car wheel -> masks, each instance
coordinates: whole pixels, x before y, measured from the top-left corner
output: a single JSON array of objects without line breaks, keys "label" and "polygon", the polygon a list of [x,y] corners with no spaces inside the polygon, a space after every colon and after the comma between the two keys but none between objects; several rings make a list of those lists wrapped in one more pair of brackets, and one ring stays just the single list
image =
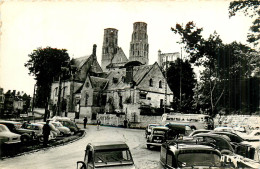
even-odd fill
[{"label": "car wheel", "polygon": [[60,136],[64,137],[65,136],[64,132],[60,132]]},{"label": "car wheel", "polygon": [[29,140],[30,139],[26,136],[21,136],[21,142],[24,143],[28,142]]},{"label": "car wheel", "polygon": [[40,136],[38,139],[39,142],[42,143],[43,143],[44,139],[43,136]]},{"label": "car wheel", "polygon": [[147,149],[150,149],[151,148],[149,144],[147,144]]},{"label": "car wheel", "polygon": [[196,127],[195,126],[191,126],[191,130],[196,130]]}]

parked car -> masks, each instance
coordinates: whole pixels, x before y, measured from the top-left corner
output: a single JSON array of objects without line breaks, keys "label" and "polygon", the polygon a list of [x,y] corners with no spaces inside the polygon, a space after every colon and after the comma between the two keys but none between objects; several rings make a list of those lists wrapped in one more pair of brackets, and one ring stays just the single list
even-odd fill
[{"label": "parked car", "polygon": [[77,164],[77,169],[90,169],[103,168],[105,169],[109,168],[114,169],[116,168],[121,169],[135,169],[135,167],[133,159],[131,153],[127,144],[123,142],[97,142],[95,143],[89,143],[86,147],[85,152],[84,161],[78,161]]},{"label": "parked car", "polygon": [[4,143],[5,144],[9,144],[18,143],[22,141],[20,139],[21,135],[17,134],[14,133],[9,130],[4,124],[0,124],[0,145]]},{"label": "parked car", "polygon": [[54,125],[56,129],[57,128],[60,132],[61,137],[62,136],[71,135],[71,132],[69,128],[62,125],[60,122],[50,121],[50,123]]},{"label": "parked car", "polygon": [[[54,139],[61,134],[60,133],[60,132],[53,124],[49,123],[49,125],[51,129],[51,134],[53,135],[53,139]],[[47,123],[45,122],[37,122],[38,124],[42,124],[43,125]]]},{"label": "parked car", "polygon": [[155,146],[160,147],[166,140],[166,136],[169,129],[168,127],[164,127],[160,126],[161,127],[153,127],[150,135],[148,136],[146,144],[148,149],[152,148],[151,147],[151,146]]},{"label": "parked car", "polygon": [[69,128],[72,133],[73,134],[74,134],[80,131],[80,129],[76,124],[76,123],[72,121],[68,118],[58,117],[53,118],[54,121],[58,121],[59,122],[64,126]]},{"label": "parked car", "polygon": [[251,133],[250,133],[246,136],[244,138],[245,140],[250,141],[260,141],[260,130],[252,130]]},{"label": "parked car", "polygon": [[[23,128],[33,130],[35,132],[37,140],[40,142],[43,142],[43,124],[35,123],[27,123],[27,124],[23,126]],[[56,138],[54,134],[53,133],[52,131],[49,136],[49,140],[55,139]]]},{"label": "parked car", "polygon": [[254,148],[254,151],[248,152],[248,154],[251,154],[249,158],[247,157],[242,156],[237,154],[231,155],[233,156],[225,155],[224,158],[223,158],[225,162],[228,161],[234,162],[235,168],[260,168],[260,142],[250,142],[252,147]]},{"label": "parked car", "polygon": [[181,136],[181,137],[189,135],[193,130],[191,128],[188,124],[184,124],[172,123],[167,123],[169,124],[164,125],[169,128],[168,134],[170,137],[171,138],[177,138]]},{"label": "parked car", "polygon": [[[182,143],[191,144],[201,144],[211,146],[218,150],[223,154],[229,154],[229,155],[234,153],[235,152],[232,146],[228,137],[227,136],[223,136],[215,134],[205,133],[200,133],[193,136],[193,137],[183,141]],[[180,140],[179,140],[180,142],[182,141]]]},{"label": "parked car", "polygon": [[21,142],[25,143],[29,143],[27,142],[32,141],[36,139],[36,136],[34,131],[33,130],[23,129],[21,128],[22,124],[23,123],[12,121],[0,121],[0,124],[3,124],[7,126],[10,131],[14,133],[22,135],[21,136]]},{"label": "parked car", "polygon": [[218,127],[213,130],[215,131],[219,131],[230,132],[235,133],[234,129],[231,127]]},{"label": "parked car", "polygon": [[148,124],[145,130],[145,137],[147,138],[151,133],[152,127],[155,127],[160,125],[158,124]]},{"label": "parked car", "polygon": [[164,143],[161,147],[160,158],[159,169],[163,169],[184,168],[213,168],[228,167],[223,165],[221,162],[221,153],[217,150],[210,146],[202,145],[179,144],[166,143]]}]

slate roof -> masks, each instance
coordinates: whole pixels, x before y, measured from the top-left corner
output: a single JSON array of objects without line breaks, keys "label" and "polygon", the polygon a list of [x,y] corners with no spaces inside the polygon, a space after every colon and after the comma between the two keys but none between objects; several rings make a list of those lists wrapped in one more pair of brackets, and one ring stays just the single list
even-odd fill
[{"label": "slate roof", "polygon": [[91,55],[87,55],[89,56],[85,56],[73,59],[75,65],[78,69],[78,70],[87,62]]},{"label": "slate roof", "polygon": [[[116,70],[114,70],[109,72],[106,78],[109,79],[108,90],[116,90],[121,89],[130,88],[130,84],[125,83],[121,80],[126,77],[126,69],[124,68]],[[136,82],[137,86],[150,71],[153,67],[155,65],[140,65],[142,66],[138,66],[134,67],[133,74],[133,80]],[[113,82],[113,78],[117,78],[118,82],[116,83]]]},{"label": "slate roof", "polygon": [[104,90],[106,88],[108,81],[108,79],[98,77],[90,76],[90,81],[93,89],[102,90]]}]

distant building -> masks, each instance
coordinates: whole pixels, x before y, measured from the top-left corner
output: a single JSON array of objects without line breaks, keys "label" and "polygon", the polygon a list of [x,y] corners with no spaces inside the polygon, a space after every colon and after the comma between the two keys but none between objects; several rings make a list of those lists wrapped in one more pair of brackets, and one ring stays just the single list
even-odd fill
[{"label": "distant building", "polygon": [[163,70],[165,70],[166,66],[166,64],[167,62],[169,67],[169,63],[173,62],[178,58],[180,58],[180,54],[179,52],[169,53],[162,53],[160,49],[158,52],[158,63],[160,67],[162,67]]},{"label": "distant building", "polygon": [[148,65],[149,61],[149,48],[147,30],[147,24],[143,22],[135,22],[133,25],[133,31],[131,40],[130,44],[129,61],[138,61],[145,65]]},{"label": "distant building", "polygon": [[4,92],[3,88],[0,88],[0,115],[3,113],[4,109],[4,101],[5,97],[4,96]]},{"label": "distant building", "polygon": [[[160,66],[157,62],[152,65],[148,65],[149,59],[149,48],[147,30],[147,24],[143,22],[134,22],[132,37],[130,44],[129,61],[122,48],[118,47],[118,30],[114,28],[110,28],[104,29],[104,34],[102,52],[101,67],[97,61],[96,50],[96,46],[94,45],[92,54],[90,56],[73,59],[74,64],[77,68],[75,74],[68,79],[62,81],[60,89],[61,93],[60,98],[68,105],[66,111],[79,112],[79,118],[86,116],[91,119],[96,119],[97,114],[104,113],[112,114],[119,113],[125,114],[131,121],[138,122],[138,116],[140,116],[143,107],[163,109],[164,105],[169,107],[173,98],[173,93],[170,89],[161,70]],[[52,105],[57,105],[59,89],[59,82],[55,81],[52,85],[50,97]]]}]

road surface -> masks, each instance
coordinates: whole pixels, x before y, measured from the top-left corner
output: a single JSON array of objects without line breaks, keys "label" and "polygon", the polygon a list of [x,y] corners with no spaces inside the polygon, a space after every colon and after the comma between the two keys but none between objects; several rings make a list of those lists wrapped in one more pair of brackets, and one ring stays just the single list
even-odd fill
[{"label": "road surface", "polygon": [[150,150],[146,149],[146,140],[144,134],[144,130],[132,129],[128,129],[112,127],[107,127],[101,126],[98,132],[96,126],[88,125],[86,131],[85,137],[75,142],[69,144],[43,150],[29,154],[24,155],[12,158],[6,159],[0,161],[0,168],[3,169],[59,169],[57,168],[67,169],[76,168],[76,161],[82,161],[84,157],[84,151],[86,146],[89,142],[106,141],[123,141],[127,143],[130,148],[135,164],[138,169],[157,169],[160,153],[158,149]]}]

